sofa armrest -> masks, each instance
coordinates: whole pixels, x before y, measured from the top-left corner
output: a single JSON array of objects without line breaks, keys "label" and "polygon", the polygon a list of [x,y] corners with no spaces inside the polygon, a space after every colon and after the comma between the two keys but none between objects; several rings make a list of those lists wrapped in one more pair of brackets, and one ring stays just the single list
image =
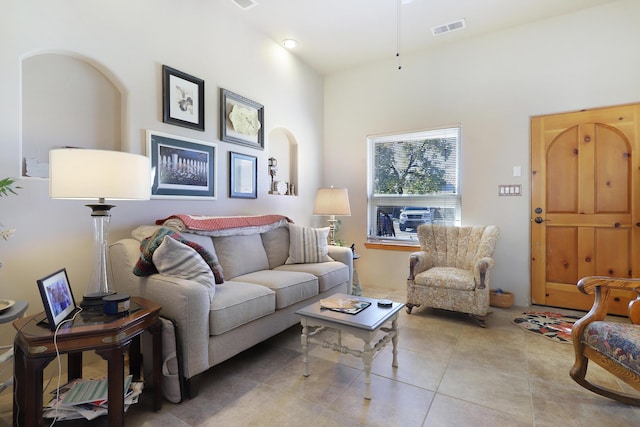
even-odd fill
[{"label": "sofa armrest", "polygon": [[208,352],[210,300],[207,288],[196,282],[184,279],[156,274],[145,277],[140,277],[133,274],[133,267],[140,256],[139,243],[136,239],[123,239],[109,246],[111,271],[116,290],[121,293],[126,293],[132,296],[140,296],[162,305],[160,314],[176,321],[182,353],[184,376],[189,378],[209,368]]},{"label": "sofa armrest", "polygon": [[429,257],[426,252],[422,251],[410,253],[409,264],[409,275],[408,280],[414,280],[415,276],[420,273],[432,267],[432,263]]},{"label": "sofa armrest", "polygon": [[473,272],[475,281],[477,285],[477,289],[486,289],[486,277],[487,271],[495,265],[495,261],[490,257],[482,257],[476,261]]},{"label": "sofa armrest", "polygon": [[349,270],[349,280],[347,293],[351,294],[352,290],[353,276],[353,251],[349,247],[330,245],[328,245],[328,254],[332,259],[336,261],[341,262],[348,266]]}]

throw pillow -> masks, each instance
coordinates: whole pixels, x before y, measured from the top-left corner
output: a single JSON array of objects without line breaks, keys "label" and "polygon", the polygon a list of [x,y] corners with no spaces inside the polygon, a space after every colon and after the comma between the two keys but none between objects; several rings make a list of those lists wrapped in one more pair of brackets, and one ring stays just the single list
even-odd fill
[{"label": "throw pillow", "polygon": [[186,240],[183,236],[171,229],[166,227],[161,227],[152,235],[142,240],[140,248],[141,254],[132,272],[138,276],[146,276],[159,272],[153,263],[152,257],[154,252],[161,244],[165,236],[169,236],[182,243],[194,249],[204,260],[211,269],[214,275],[216,284],[220,284],[224,283],[224,278],[222,268],[216,257],[209,252],[203,247],[197,243]]},{"label": "throw pillow", "polygon": [[163,238],[162,242],[154,252],[152,256],[153,263],[160,274],[167,276],[182,278],[197,282],[208,288],[211,301],[215,293],[215,279],[213,273],[208,265],[198,253],[192,248],[182,243],[167,235]]},{"label": "throw pillow", "polygon": [[289,252],[289,256],[286,261],[285,264],[310,263],[316,263],[332,261],[334,260],[328,256],[328,246],[327,239],[329,231],[329,227],[321,228],[314,228],[304,227],[293,224],[289,224],[290,243]]}]

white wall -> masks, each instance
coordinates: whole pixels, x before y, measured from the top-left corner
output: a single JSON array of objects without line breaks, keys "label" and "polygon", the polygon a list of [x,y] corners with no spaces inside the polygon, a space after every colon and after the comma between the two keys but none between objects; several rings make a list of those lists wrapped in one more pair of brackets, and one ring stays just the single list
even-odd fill
[{"label": "white wall", "polygon": [[[623,0],[611,4],[462,42],[454,43],[419,53],[403,55],[403,68],[399,72],[395,59],[327,76],[325,80],[325,184],[349,187],[353,216],[342,218],[341,239],[356,243],[360,258],[356,264],[363,287],[373,285],[404,289],[408,272],[408,252],[365,249],[366,233],[366,135],[427,128],[458,123],[462,126],[461,182],[463,195],[462,225],[495,224],[502,230],[495,256],[497,264],[492,274],[493,285],[516,293],[516,305],[528,305],[530,301],[530,234],[529,117],[588,108],[640,102],[640,1]],[[498,184],[522,184],[523,197],[498,197]],[[522,177],[513,177],[513,166],[522,166]]]},{"label": "white wall", "polygon": [[[272,213],[286,214],[303,226],[310,223],[315,192],[321,181],[323,102],[323,79],[278,45],[246,27],[236,19],[236,7],[230,2],[203,0],[111,0],[107,2],[63,0],[3,0],[0,21],[0,177],[21,175],[21,64],[24,59],[39,53],[67,53],[90,59],[114,76],[125,88],[127,114],[122,147],[136,153],[145,154],[145,129],[218,143],[218,201],[175,201],[121,202],[112,212],[111,241],[124,237],[138,224],[149,223],[174,213],[222,215]],[[76,298],[82,298],[88,277],[92,241],[90,211],[82,202],[49,199],[47,179],[25,178],[20,180],[20,195],[0,199],[0,222],[18,230],[8,242],[0,241],[0,259],[5,265],[0,270],[0,298],[29,301],[29,315],[43,310],[35,280],[63,267],[67,268]],[[270,178],[267,171],[269,140],[264,151],[219,141],[219,87],[225,88],[265,105],[265,137],[274,129],[285,129],[295,137],[304,156],[300,156],[300,173],[297,198],[267,195]],[[205,80],[205,133],[162,123],[161,67],[163,63]],[[258,200],[228,199],[228,151],[258,156]],[[11,325],[0,325],[0,345],[10,343],[13,335]],[[74,117],[68,117],[68,126],[73,127]]]}]

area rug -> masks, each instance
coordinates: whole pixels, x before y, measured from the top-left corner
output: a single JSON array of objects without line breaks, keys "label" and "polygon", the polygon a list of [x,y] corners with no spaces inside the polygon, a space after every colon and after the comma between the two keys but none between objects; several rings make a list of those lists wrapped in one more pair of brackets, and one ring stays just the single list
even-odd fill
[{"label": "area rug", "polygon": [[541,335],[555,342],[567,343],[571,343],[571,331],[573,324],[581,317],[549,312],[525,312],[512,320],[514,323],[527,331]]}]

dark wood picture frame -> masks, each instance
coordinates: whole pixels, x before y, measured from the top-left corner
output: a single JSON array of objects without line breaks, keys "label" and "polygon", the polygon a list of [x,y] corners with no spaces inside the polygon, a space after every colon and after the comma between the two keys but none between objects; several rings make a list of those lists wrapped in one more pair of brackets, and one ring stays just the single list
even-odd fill
[{"label": "dark wood picture frame", "polygon": [[257,157],[233,152],[229,152],[229,197],[236,198],[248,198],[257,199]]},{"label": "dark wood picture frame", "polygon": [[242,145],[261,150],[264,150],[264,106],[261,104],[241,96],[228,90],[220,88],[220,110],[221,114],[220,127],[220,139],[223,141]]},{"label": "dark wood picture frame", "polygon": [[205,131],[204,110],[205,112],[204,80],[195,77],[163,64],[162,69],[163,91],[163,122],[198,130]]},{"label": "dark wood picture frame", "polygon": [[204,200],[216,200],[217,196],[216,164],[217,160],[217,144],[184,137],[147,130],[147,155],[150,159],[152,172],[151,199],[181,199]]}]

